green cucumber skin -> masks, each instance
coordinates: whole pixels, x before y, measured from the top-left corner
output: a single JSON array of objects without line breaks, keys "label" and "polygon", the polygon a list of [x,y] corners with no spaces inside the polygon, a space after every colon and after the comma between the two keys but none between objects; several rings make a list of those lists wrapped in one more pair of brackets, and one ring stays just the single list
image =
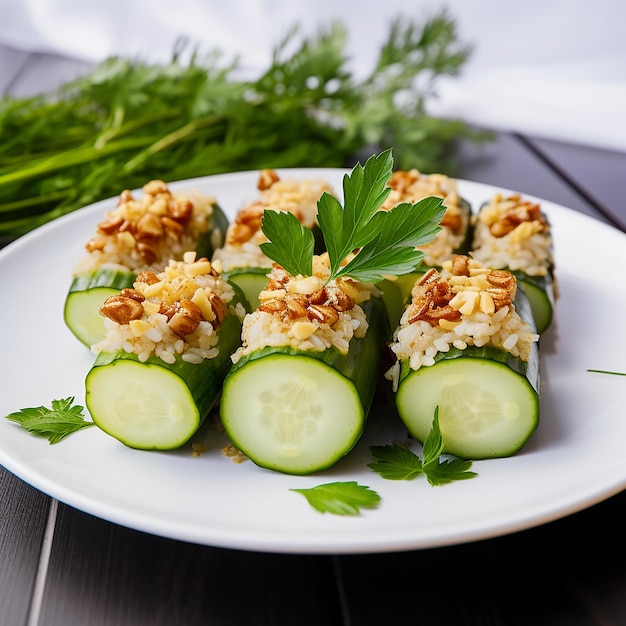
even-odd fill
[{"label": "green cucumber skin", "polygon": [[[167,363],[157,357],[152,357],[141,363],[147,367],[159,367],[165,369],[179,377],[181,381],[188,389],[198,410],[199,420],[196,430],[190,432],[187,440],[193,436],[217,402],[221,394],[223,382],[232,366],[231,355],[241,344],[241,320],[235,315],[229,313],[218,330],[219,353],[214,359],[205,359],[200,363],[188,363],[178,356],[173,364]],[[130,360],[140,363],[137,355],[120,350],[115,352],[102,352],[98,354],[85,380],[86,402],[88,411],[90,403],[89,378],[98,368],[114,367],[116,362]],[[123,433],[106,432],[126,445]],[[170,447],[159,447],[158,449],[171,449],[179,447],[185,442],[178,442]],[[98,417],[92,414],[92,418],[98,427]],[[141,449],[156,449],[155,447],[144,447]]]},{"label": "green cucumber skin", "polygon": [[[232,367],[224,383],[224,399],[228,393],[236,393],[236,389],[229,389],[230,381],[236,380],[236,374],[249,364],[276,355],[318,360],[345,378],[345,384],[356,390],[362,409],[362,425],[349,441],[345,441],[342,452],[338,455],[337,448],[329,455],[329,460],[314,467],[296,467],[292,465],[288,470],[276,463],[259,461],[252,450],[248,449],[243,451],[256,464],[267,469],[298,475],[307,475],[330,467],[351,451],[358,441],[363,432],[379,381],[382,345],[388,334],[387,318],[381,298],[376,297],[362,305],[368,319],[369,327],[365,336],[361,338],[352,338],[348,354],[342,354],[335,347],[322,352],[298,350],[290,347],[265,347],[241,358]],[[222,412],[222,423],[233,444],[237,446],[237,438],[231,436],[228,416]]]},{"label": "green cucumber skin", "polygon": [[555,300],[553,269],[551,267],[549,271],[545,276],[531,276],[522,271],[518,270],[512,271],[516,278],[519,284],[524,290],[531,303],[532,317],[535,323],[537,332],[542,335],[552,324]]},{"label": "green cucumber skin", "polygon": [[[380,371],[378,365],[381,361],[382,347],[389,334],[389,330],[384,305],[380,297],[374,297],[361,305],[367,316],[369,327],[365,336],[361,338],[352,338],[348,354],[343,354],[335,348],[331,348],[324,351],[305,351],[286,346],[271,346],[262,348],[242,357],[233,366],[231,370],[233,374],[251,361],[262,358],[271,354],[289,354],[317,359],[322,361],[337,371],[355,385],[362,403],[365,413],[369,411],[377,388]],[[376,364],[371,367],[363,367],[363,363]]]},{"label": "green cucumber skin", "polygon": [[[102,303],[108,297],[116,294],[124,288],[132,287],[136,278],[136,273],[115,269],[101,268],[92,272],[79,274],[74,277],[67,294],[64,306],[64,320],[66,325],[72,333],[80,342],[89,347],[104,337],[105,332],[104,321],[99,312],[99,308],[90,313],[89,319],[75,319],[76,312],[72,310],[76,303],[76,299],[80,299],[82,294],[97,291],[102,293]],[[101,321],[102,334],[99,338],[94,336],[86,329],[90,327],[94,328],[100,326]],[[81,317],[84,311],[80,311]]]},{"label": "green cucumber skin", "polygon": [[91,289],[104,287],[114,289],[119,291],[124,288],[132,287],[136,278],[136,274],[125,270],[101,268],[89,273],[82,273],[75,276],[69,288],[69,293],[87,291]]},{"label": "green cucumber skin", "polygon": [[211,259],[216,249],[223,247],[226,238],[226,234],[229,224],[228,218],[219,204],[215,203],[213,205],[213,212],[210,218],[210,228],[199,236],[196,242],[195,249],[198,258],[204,258]]},{"label": "green cucumber skin", "polygon": [[[448,352],[439,352],[434,356],[435,363],[431,366],[425,366],[419,370],[412,370],[407,359],[401,361],[398,382],[398,391],[412,375],[418,376],[421,369],[436,367],[438,363],[457,359],[470,360],[475,359],[495,362],[510,370],[512,376],[521,377],[523,384],[527,384],[534,396],[534,415],[525,437],[519,441],[517,446],[512,447],[501,453],[486,454],[477,458],[495,458],[501,456],[510,456],[522,449],[538,426],[540,414],[540,382],[539,349],[538,342],[532,342],[531,351],[528,361],[524,361],[504,350],[493,346],[469,346],[464,349],[459,349],[452,346]],[[530,303],[523,290],[518,288],[515,300],[515,307],[521,318],[534,328],[534,322]],[[407,420],[403,420],[408,429],[412,430]],[[465,458],[464,454],[454,451],[457,456]]]},{"label": "green cucumber skin", "polygon": [[268,282],[268,275],[271,271],[271,267],[265,268],[251,267],[249,268],[237,268],[227,271],[222,274],[230,283],[241,289],[248,303],[248,311],[253,311],[259,306],[260,302],[258,296],[261,291],[265,288]]}]

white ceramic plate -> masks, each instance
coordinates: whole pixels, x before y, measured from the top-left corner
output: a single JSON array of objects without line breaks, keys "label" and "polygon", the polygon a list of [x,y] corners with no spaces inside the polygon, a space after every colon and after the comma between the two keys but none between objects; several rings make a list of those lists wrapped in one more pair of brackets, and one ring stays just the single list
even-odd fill
[{"label": "white ceramic plate", "polygon": [[[622,377],[587,372],[588,368],[626,371],[624,319],[626,308],[626,235],[562,206],[541,202],[553,225],[560,294],[554,324],[541,340],[542,414],[540,427],[523,451],[512,458],[474,462],[478,478],[433,488],[424,480],[386,481],[367,468],[370,444],[383,445],[402,435],[402,428],[384,407],[376,406],[365,437],[351,454],[331,470],[309,477],[286,476],[258,468],[249,461],[237,465],[219,453],[224,440],[209,427],[199,434],[207,452],[194,458],[189,447],[170,453],[132,451],[95,428],[86,429],[53,446],[5,419],[0,419],[0,463],[34,487],[78,509],[122,525],[171,538],[222,547],[286,553],[357,553],[429,548],[496,536],[548,522],[592,505],[622,490],[626,484],[624,397],[626,382]],[[71,396],[84,405],[84,379],[93,358],[73,337],[63,323],[63,306],[72,268],[103,215],[116,202],[111,199],[78,211],[24,236],[0,252],[2,377],[1,415],[29,406],[49,405],[51,400]],[[295,489],[333,481],[355,480],[376,490],[382,497],[381,505],[354,518],[317,513]],[[217,176],[174,184],[172,188],[199,188],[214,195],[231,217],[242,202],[256,196],[256,172]],[[499,189],[460,180],[458,189],[475,207]],[[343,170],[292,170],[281,174],[299,178],[324,176],[340,191]]]}]

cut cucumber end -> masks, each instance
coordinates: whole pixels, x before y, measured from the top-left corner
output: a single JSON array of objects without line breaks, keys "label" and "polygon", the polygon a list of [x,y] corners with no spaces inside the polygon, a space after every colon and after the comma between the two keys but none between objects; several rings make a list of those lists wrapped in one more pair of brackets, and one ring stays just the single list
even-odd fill
[{"label": "cut cucumber end", "polygon": [[320,360],[302,355],[287,355],[278,353],[251,360],[241,367],[233,369],[225,381],[221,403],[221,416],[223,425],[232,443],[258,466],[285,473],[305,475],[330,467],[350,451],[359,438],[364,426],[365,414],[358,392],[354,384],[335,369]]},{"label": "cut cucumber end", "polygon": [[104,366],[97,366],[91,369],[86,379],[86,405],[95,424],[105,432],[130,447],[141,449],[173,449],[185,444],[198,428],[201,422],[201,417],[188,386],[180,376],[165,367],[129,360],[121,359]]},{"label": "cut cucumber end", "polygon": [[244,270],[234,270],[224,274],[228,281],[237,286],[242,292],[249,306],[249,310],[253,311],[259,306],[260,302],[258,297],[260,292],[267,286],[268,280],[267,274],[270,272],[270,268],[252,268]]},{"label": "cut cucumber end", "polygon": [[529,301],[533,317],[538,334],[542,334],[547,330],[551,324],[553,316],[553,303],[545,289],[530,280],[520,280],[523,289]]},{"label": "cut cucumber end", "polygon": [[539,398],[529,381],[504,363],[469,357],[444,360],[410,373],[399,385],[396,401],[399,414],[411,435],[423,443],[430,431],[436,408],[438,406],[439,424],[446,452],[461,458],[475,460],[511,456],[523,447],[537,427],[539,419]]},{"label": "cut cucumber end", "polygon": [[99,287],[83,291],[70,292],[66,299],[64,311],[64,319],[66,324],[75,337],[85,345],[89,347],[102,340],[106,334],[103,316],[98,312],[106,298],[118,294],[120,290],[116,288]]}]

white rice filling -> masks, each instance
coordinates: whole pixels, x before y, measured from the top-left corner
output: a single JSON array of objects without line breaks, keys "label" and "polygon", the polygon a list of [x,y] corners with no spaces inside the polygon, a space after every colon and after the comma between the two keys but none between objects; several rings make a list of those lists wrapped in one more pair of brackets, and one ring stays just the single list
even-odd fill
[{"label": "white rice filling", "polygon": [[204,262],[195,263],[195,252],[185,253],[185,260],[179,262],[171,260],[165,270],[156,276],[162,281],[153,286],[135,282],[135,288],[148,294],[143,304],[144,312],[141,318],[126,324],[120,324],[104,316],[106,334],[104,339],[91,347],[92,353],[123,351],[137,355],[138,359],[143,362],[152,357],[157,357],[169,364],[174,363],[177,356],[181,356],[182,360],[193,363],[199,363],[206,359],[215,358],[219,352],[217,332],[212,323],[204,319],[200,321],[195,331],[182,337],[174,333],[168,324],[168,317],[159,311],[163,303],[169,305],[181,298],[208,300],[212,293],[217,295],[228,308],[228,313],[243,319],[245,315],[245,310],[241,303],[231,304],[235,294],[233,287],[220,276],[212,273],[195,273],[193,269]]},{"label": "white rice filling", "polygon": [[[193,214],[185,229],[178,238],[166,236],[151,241],[150,244],[156,255],[154,262],[148,264],[137,248],[137,241],[130,231],[123,231],[106,234],[99,232],[96,236],[103,244],[102,248],[90,251],[80,259],[73,269],[73,274],[89,273],[101,268],[114,267],[126,271],[140,272],[146,270],[158,272],[164,268],[170,259],[182,259],[185,252],[196,249],[198,237],[210,229],[215,201],[214,197],[205,195],[195,189],[183,193],[172,194],[174,199],[191,201],[193,205]],[[145,194],[142,198],[124,204],[105,214],[105,219],[110,219],[116,215],[127,211],[137,219],[142,215],[151,211],[149,194]]]},{"label": "white rice filling", "polygon": [[[340,313],[338,321],[331,326],[315,321],[305,320],[295,320],[291,322],[286,322],[272,314],[262,311],[256,311],[247,315],[244,319],[242,331],[242,346],[231,356],[234,364],[243,356],[265,347],[289,347],[305,351],[321,352],[335,346],[342,354],[348,354],[351,338],[362,338],[367,331],[368,323],[365,313],[359,305],[355,305],[351,310]],[[299,323],[313,324],[316,329],[306,338],[301,340],[293,328]]]},{"label": "white rice filling", "polygon": [[[251,206],[261,202],[264,210],[269,210],[290,212],[297,216],[304,226],[311,228],[316,224],[317,210],[317,202],[324,192],[334,195],[334,191],[328,182],[322,179],[316,179],[294,180],[286,178],[275,182],[270,187],[259,192],[258,199],[240,208],[240,213],[247,210]],[[269,241],[261,229],[255,230],[248,239],[242,240],[233,236],[236,227],[234,222],[230,224],[225,245],[214,252],[213,260],[221,262],[224,272],[235,268],[252,267],[270,268],[273,262],[261,251],[260,244]]]},{"label": "white rice filling", "polygon": [[[474,235],[471,256],[485,266],[495,269],[508,269],[512,271],[522,271],[531,276],[546,276],[553,263],[553,244],[549,222],[536,203],[524,200],[518,193],[508,197],[496,194],[489,204],[486,204],[475,218]],[[506,228],[509,232],[499,236],[494,235],[491,229],[499,222],[506,222],[510,215],[516,220],[512,225]]]},{"label": "white rice filling", "polygon": [[[459,320],[447,322],[443,319],[434,325],[422,318],[410,323],[409,320],[415,312],[411,305],[406,308],[394,333],[390,347],[397,359],[395,364],[387,371],[386,377],[393,382],[394,389],[397,388],[401,361],[407,361],[411,369],[417,370],[424,366],[434,366],[436,354],[449,352],[453,347],[462,350],[470,346],[480,347],[489,346],[501,349],[524,361],[528,361],[533,343],[540,339],[532,327],[519,316],[513,303],[498,308],[493,312],[486,312],[478,306],[471,306],[466,312],[462,297],[458,299],[461,307],[457,309],[461,314]],[[451,285],[466,282],[468,291],[464,294],[472,293],[475,288],[477,296],[473,301],[480,302],[478,282],[474,279],[450,274],[449,269],[452,262],[447,262],[440,273]],[[480,276],[479,262],[470,259],[471,275]],[[416,285],[413,294],[420,292]],[[456,303],[454,298],[450,304]]]}]

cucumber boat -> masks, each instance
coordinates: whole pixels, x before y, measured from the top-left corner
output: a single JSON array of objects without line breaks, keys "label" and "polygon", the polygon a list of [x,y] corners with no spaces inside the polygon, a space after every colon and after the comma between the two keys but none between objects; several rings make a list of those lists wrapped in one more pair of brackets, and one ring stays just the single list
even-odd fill
[{"label": "cucumber boat", "polygon": [[327,180],[319,178],[303,179],[281,178],[275,169],[264,169],[259,174],[257,184],[258,196],[241,207],[227,229],[224,245],[214,251],[212,261],[219,264],[225,276],[232,282],[240,287],[253,309],[259,304],[258,294],[265,286],[273,261],[261,250],[261,244],[268,241],[262,230],[261,225],[264,212],[268,210],[289,212],[296,216],[300,223],[313,232],[316,244],[315,249],[318,253],[323,251],[323,240],[317,220],[317,202],[323,193],[335,194]]},{"label": "cucumber boat", "polygon": [[259,466],[281,472],[295,474],[308,474],[330,467],[349,452],[361,436],[379,379],[383,347],[389,332],[385,308],[373,285],[359,283],[348,279],[327,283],[316,277],[293,277],[276,264],[270,273],[268,287],[260,293],[261,305],[244,319],[242,347],[233,355],[234,364],[225,381],[220,407],[222,423],[233,445]]},{"label": "cucumber boat", "polygon": [[144,185],[141,196],[136,198],[129,190],[123,191],[114,210],[107,212],[97,227],[96,234],[85,244],[86,254],[75,267],[64,307],[64,320],[71,332],[84,344],[89,347],[102,339],[104,332],[103,320],[98,311],[105,299],[118,293],[121,289],[131,287],[138,273],[144,270],[158,272],[165,268],[170,259],[181,260],[184,253],[193,249],[199,257],[210,257],[215,249],[223,244],[228,220],[214,198],[195,191],[173,193],[163,181],[153,180]]},{"label": "cucumber boat", "polygon": [[178,448],[192,437],[220,396],[224,379],[232,364],[230,357],[240,344],[242,320],[245,314],[244,299],[238,290],[221,277],[206,258],[196,259],[195,252],[187,252],[181,261],[171,260],[162,272],[143,271],[137,277],[132,287],[106,299],[101,308],[105,321],[106,334],[103,340],[92,346],[96,359],[85,380],[86,404],[94,422],[100,429],[131,448],[164,450]]},{"label": "cucumber boat", "polygon": [[541,335],[549,328],[552,322],[555,304],[558,297],[558,289],[555,275],[552,234],[549,220],[537,202],[526,199],[520,194],[495,194],[490,201],[483,204],[475,219],[471,256],[490,268],[510,270],[514,274],[530,300],[533,317],[538,331]]},{"label": "cucumber boat", "polygon": [[428,435],[436,409],[446,452],[461,458],[474,460],[510,456],[523,448],[539,424],[539,336],[536,332],[529,302],[512,273],[504,270],[493,270],[466,256],[458,255],[438,269],[432,268],[417,281],[412,292],[412,298],[395,331],[391,349],[398,360],[386,375],[393,382],[398,412],[410,435],[423,443]]},{"label": "cucumber boat", "polygon": [[402,203],[416,203],[425,198],[437,197],[442,199],[442,203],[446,210],[440,222],[441,229],[432,241],[419,247],[424,253],[422,264],[423,268],[409,274],[387,279],[380,284],[385,302],[388,307],[391,323],[395,325],[408,301],[412,287],[420,274],[433,266],[439,266],[444,262],[449,260],[456,254],[466,254],[470,247],[473,237],[473,217],[470,203],[459,194],[456,180],[440,173],[425,174],[415,169],[394,171],[388,184],[391,189],[389,196],[381,208],[386,211]]}]

